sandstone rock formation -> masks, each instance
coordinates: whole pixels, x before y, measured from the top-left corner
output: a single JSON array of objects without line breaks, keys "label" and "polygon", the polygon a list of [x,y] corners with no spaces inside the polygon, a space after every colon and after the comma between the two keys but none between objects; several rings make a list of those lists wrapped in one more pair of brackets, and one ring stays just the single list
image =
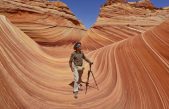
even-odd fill
[{"label": "sandstone rock formation", "polygon": [[[96,23],[87,31],[88,35],[88,36],[82,39],[82,42],[86,43],[87,42],[96,42],[98,48],[98,46],[100,47],[125,39],[135,36],[136,36],[147,30],[148,30],[153,27],[158,25],[164,21],[168,18],[169,18],[169,11],[167,8],[166,10],[162,9],[153,9],[138,7],[134,6],[131,2],[127,3],[114,3],[110,5],[106,5],[101,8],[100,11],[99,17],[97,19]],[[96,49],[96,45],[92,44],[90,45],[88,44],[84,46],[87,48],[94,49]],[[135,2],[134,2],[135,5],[137,3]]]},{"label": "sandstone rock formation", "polygon": [[137,1],[135,4],[134,2],[134,6],[139,7],[150,9],[154,9],[156,7],[152,4],[151,0],[139,0],[141,1]]},{"label": "sandstone rock formation", "polygon": [[[0,13],[8,17],[12,23],[13,23],[17,26],[29,36],[37,42],[42,45],[51,46],[60,46],[60,45],[71,48],[73,46],[70,44],[66,45],[66,42],[74,42],[79,40],[83,37],[82,42],[92,42],[93,38],[98,43],[99,47],[103,47],[103,45],[113,43],[125,39],[129,37],[135,36],[146,30],[159,24],[167,18],[169,17],[168,13],[169,13],[168,9],[164,10],[156,9],[153,10],[136,6],[135,4],[148,2],[152,4],[150,1],[146,1],[132,2],[127,3],[127,1],[123,0],[120,1],[116,0],[107,0],[106,4],[110,4],[104,6],[100,9],[100,13],[96,23],[93,26],[93,27],[86,32],[85,27],[80,23],[69,9],[66,4],[58,1],[56,2],[49,2],[46,0],[40,1],[42,0],[28,0],[24,1],[20,0],[14,0],[10,1],[6,0],[1,0]],[[86,49],[96,49],[96,47],[92,47],[88,44],[83,46]],[[64,31],[70,32],[68,33]]]},{"label": "sandstone rock formation", "polygon": [[[154,9],[156,7],[152,4],[151,0],[134,0],[136,1],[131,3],[133,3],[133,6],[146,8],[150,9]],[[126,3],[129,1],[127,0],[106,0],[106,4],[105,2],[104,6],[111,5],[115,3]]]},{"label": "sandstone rock formation", "polygon": [[[60,2],[52,3],[43,0],[13,0],[9,1],[5,0],[0,0],[0,12],[4,15],[0,15],[0,109],[168,109],[169,107],[169,34],[169,20],[168,9],[156,9],[152,10],[134,6],[126,3],[115,3],[102,7],[97,21],[87,32],[83,26],[69,10],[66,5]],[[73,99],[72,88],[69,84],[73,81],[73,75],[68,64],[70,53],[73,51],[72,46],[73,41],[79,40],[82,41],[81,42],[87,57],[94,62],[92,70],[98,84],[99,90],[96,87],[93,79],[91,76],[89,81],[90,85],[85,95],[85,84],[82,87],[84,90],[79,92],[79,99]],[[87,81],[88,63],[84,64],[85,69],[83,76],[83,81]],[[51,15],[51,12],[55,11],[54,7],[61,10],[56,13]],[[69,19],[73,19],[80,23],[78,24],[74,23]],[[44,8],[47,4],[53,9]],[[42,42],[50,46],[46,48]],[[47,14],[50,17],[43,17]],[[46,13],[46,9],[51,11]],[[56,46],[51,46],[54,42]],[[18,8],[15,7],[17,3]],[[61,9],[57,7],[63,7]],[[60,16],[62,12],[63,16]],[[3,2],[4,6],[1,5]]]},{"label": "sandstone rock formation", "polygon": [[106,5],[112,5],[114,3],[125,3],[129,0],[106,0],[105,6]]},{"label": "sandstone rock formation", "polygon": [[[35,40],[37,42],[43,45],[50,45],[48,46],[55,45],[63,45],[66,41],[72,42],[80,40],[86,30],[85,29],[84,25],[80,23],[80,21],[76,19],[75,15],[71,12],[67,5],[59,1],[55,2],[50,2],[46,0],[24,0],[26,1],[20,0],[0,0],[0,14],[2,14],[8,17],[12,23],[13,23],[17,26],[29,36]],[[68,31],[73,35],[70,35],[64,34],[64,31]],[[74,40],[72,40],[73,38],[74,36]],[[59,40],[62,39],[62,41]]]},{"label": "sandstone rock formation", "polygon": [[[87,56],[91,58],[94,62],[93,70],[99,87],[99,91],[93,87],[95,87],[93,79],[89,80],[92,87],[89,88],[87,93],[85,96],[84,91],[80,92],[78,100],[74,100],[72,96],[72,88],[68,86],[72,79],[72,74],[68,66],[68,58],[54,58],[41,51],[36,43],[25,34],[9,22],[4,16],[0,16],[0,46],[1,44],[0,53],[0,67],[1,71],[0,76],[0,95],[1,99],[0,104],[1,109],[6,109],[6,105],[10,109],[26,108],[31,109],[44,109],[48,108],[63,109],[67,108],[72,109],[82,109],[86,108],[89,109],[94,108],[101,109],[105,108],[106,109],[142,109],[143,106],[146,109],[165,109],[169,108],[169,91],[168,85],[169,79],[168,62],[169,50],[168,43],[169,45],[168,36],[169,20],[159,26],[144,33],[137,37],[133,37],[126,40],[109,45],[97,50],[90,52]],[[84,78],[87,78],[87,71],[85,71]]]}]

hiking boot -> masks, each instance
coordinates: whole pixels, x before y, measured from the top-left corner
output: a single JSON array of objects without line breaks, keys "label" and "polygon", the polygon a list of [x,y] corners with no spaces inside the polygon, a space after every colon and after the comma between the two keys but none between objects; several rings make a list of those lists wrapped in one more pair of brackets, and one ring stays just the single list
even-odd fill
[{"label": "hiking boot", "polygon": [[78,98],[77,94],[78,96],[78,91],[72,93],[74,93],[74,98],[77,99]]}]

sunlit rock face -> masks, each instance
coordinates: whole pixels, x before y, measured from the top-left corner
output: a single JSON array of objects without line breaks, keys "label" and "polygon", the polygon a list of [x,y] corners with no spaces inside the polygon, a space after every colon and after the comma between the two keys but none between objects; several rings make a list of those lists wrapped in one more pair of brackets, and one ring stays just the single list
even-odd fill
[{"label": "sunlit rock face", "polygon": [[133,3],[133,6],[138,7],[140,7],[150,9],[154,9],[156,7],[152,4],[151,0],[139,0],[136,2],[135,3],[133,1],[134,5]]},{"label": "sunlit rock face", "polygon": [[[131,37],[136,36],[147,30],[154,27],[154,26],[158,25],[164,21],[168,18],[169,18],[169,11],[166,7],[165,9],[161,8],[162,9],[152,8],[154,9],[147,8],[147,4],[139,7],[135,5],[146,1],[143,1],[139,1],[138,3],[134,2],[125,3],[123,2],[115,2],[109,5],[103,5],[100,10],[100,12],[96,22],[88,31],[88,39],[87,37],[83,39],[82,38],[82,42],[93,42],[93,41],[97,42],[98,46],[101,47],[106,44],[106,45],[109,44],[123,40]],[[94,45],[91,44],[92,48],[95,49]],[[86,47],[89,46],[87,43]],[[147,2],[151,2],[149,1],[147,1]]]},{"label": "sunlit rock face", "polygon": [[[73,14],[63,14],[68,12],[72,13],[67,7],[66,5],[60,2],[51,2],[39,0],[14,0],[10,1],[4,0],[0,0],[0,12],[4,15],[0,15],[0,109],[168,109],[169,107],[169,33],[169,22],[168,9],[167,7],[160,9],[148,9],[141,7],[137,7],[130,3],[114,3],[110,5],[104,6],[100,9],[100,13],[96,22],[90,29],[85,30],[83,25],[79,22]],[[73,74],[69,67],[69,59],[72,51],[73,42],[78,40],[82,42],[82,49],[86,56],[94,63],[91,68],[98,86],[99,91],[96,86],[93,77],[90,73],[89,86],[86,90],[86,83],[82,87],[83,91],[79,91],[78,99],[73,98],[73,89],[70,84],[73,80]],[[57,13],[53,12],[53,9],[48,12],[44,11],[47,8],[34,8],[37,6],[41,5],[43,7],[47,4],[51,7],[63,7]],[[86,82],[88,75],[89,66],[85,61],[84,65],[85,69],[83,74],[82,81]],[[72,21],[78,21],[79,24],[76,23]],[[13,3],[17,4],[18,9]],[[28,3],[31,7],[27,8]]]},{"label": "sunlit rock face", "polygon": [[[156,7],[152,4],[151,0],[135,0],[135,2],[131,2],[135,5],[134,6],[138,7],[142,7],[152,9]],[[126,3],[129,1],[127,0],[106,0],[106,3],[104,4],[105,6],[108,5],[112,5],[114,3]]]},{"label": "sunlit rock face", "polygon": [[125,3],[129,0],[106,0],[105,6],[106,5],[110,5],[114,3]]},{"label": "sunlit rock face", "polygon": [[[0,13],[8,17],[10,21],[18,27],[34,40],[40,44],[45,45],[51,46],[56,45],[62,45],[66,42],[73,42],[77,41],[81,39],[85,31],[86,31],[84,26],[75,16],[70,10],[67,6],[67,5],[62,2],[58,1],[54,2],[50,2],[46,0],[1,0],[0,7]],[[64,32],[67,31],[68,33]],[[59,40],[62,39],[62,41]]]}]

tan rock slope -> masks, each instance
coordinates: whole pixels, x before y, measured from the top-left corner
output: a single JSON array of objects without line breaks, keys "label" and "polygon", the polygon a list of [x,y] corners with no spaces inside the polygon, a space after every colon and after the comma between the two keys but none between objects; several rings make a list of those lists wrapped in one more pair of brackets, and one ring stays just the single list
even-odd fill
[{"label": "tan rock slope", "polygon": [[[168,109],[169,107],[169,37],[169,22],[168,9],[154,9],[152,10],[148,8],[136,7],[132,4],[115,2],[110,5],[106,5],[101,8],[101,11],[96,23],[90,29],[86,31],[82,25],[78,26],[58,15],[58,19],[61,21],[65,21],[71,28],[64,27],[64,31],[62,31],[62,36],[58,30],[60,28],[51,29],[47,32],[42,32],[47,30],[42,21],[36,25],[35,22],[25,22],[27,18],[18,20],[20,19],[13,17],[14,19],[10,18],[11,13],[7,11],[13,10],[12,7],[0,8],[1,12],[0,19],[0,109]],[[80,40],[83,44],[84,51],[89,58],[94,62],[92,69],[99,87],[99,90],[97,90],[92,77],[89,78],[90,85],[86,95],[84,91],[80,91],[78,100],[73,98],[72,89],[69,84],[73,81],[73,75],[68,64],[70,54],[72,51],[72,43],[77,40]],[[11,0],[11,1],[25,4],[33,2],[34,6],[36,2],[44,4],[49,3],[44,0]],[[87,77],[88,66],[85,62],[85,70],[83,76],[83,80],[86,81]],[[44,44],[39,43],[41,41],[45,42],[46,45],[50,45],[50,47],[46,47],[44,53]],[[31,14],[25,13],[22,9],[21,13],[28,16]],[[50,32],[54,38],[49,41]],[[55,42],[57,46],[51,46],[51,42]],[[42,16],[36,17],[34,12],[33,14],[34,18],[40,18]],[[33,38],[37,34],[40,39]],[[17,16],[17,14],[12,12],[12,16]],[[59,2],[58,6],[63,6],[63,4]],[[61,25],[62,23],[58,21],[56,24]],[[77,37],[71,34],[80,34]],[[54,36],[51,33],[59,33]],[[61,38],[60,40],[56,39],[57,37]],[[46,39],[42,39],[43,35]],[[85,90],[85,85],[82,86]],[[4,3],[8,1],[3,0]],[[16,19],[19,23],[15,22]]]}]

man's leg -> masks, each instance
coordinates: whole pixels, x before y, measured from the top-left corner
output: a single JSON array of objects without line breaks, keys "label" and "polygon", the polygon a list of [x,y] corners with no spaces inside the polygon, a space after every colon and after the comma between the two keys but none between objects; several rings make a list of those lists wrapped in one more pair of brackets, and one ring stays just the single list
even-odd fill
[{"label": "man's leg", "polygon": [[84,67],[83,69],[78,71],[79,73],[79,84],[83,82],[82,79],[82,74],[83,76]]},{"label": "man's leg", "polygon": [[73,92],[75,96],[76,99],[77,97],[79,84],[78,82],[79,80],[79,75],[78,71],[76,67],[74,67],[74,87]]},{"label": "man's leg", "polygon": [[78,80],[79,86],[79,90],[82,91],[83,90],[82,86],[84,86],[80,83],[84,83],[82,80],[83,71],[84,69],[80,70],[78,70],[79,76],[79,82]]}]

